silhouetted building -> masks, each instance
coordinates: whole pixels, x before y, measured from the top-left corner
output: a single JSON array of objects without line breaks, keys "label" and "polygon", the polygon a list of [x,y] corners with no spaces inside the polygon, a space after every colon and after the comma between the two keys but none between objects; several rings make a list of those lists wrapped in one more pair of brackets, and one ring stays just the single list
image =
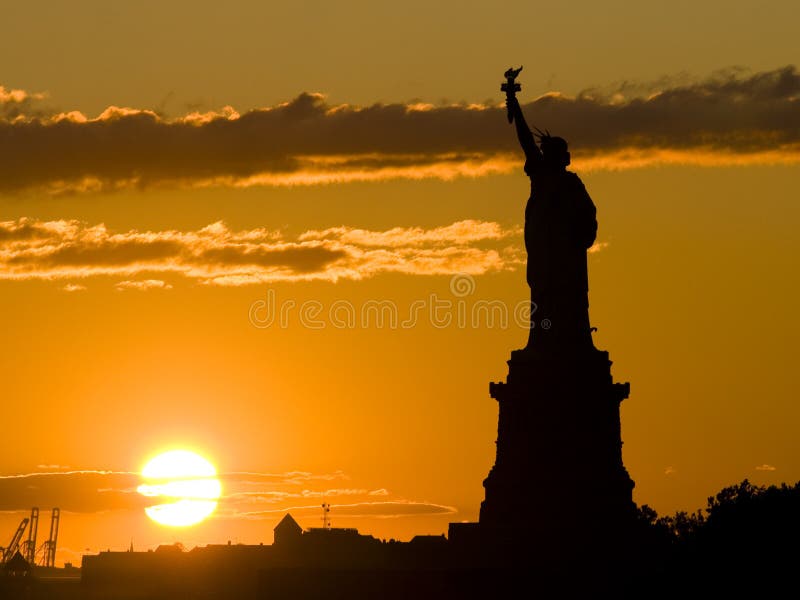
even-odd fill
[{"label": "silhouetted building", "polygon": [[345,598],[382,597],[428,597],[424,590],[426,584],[438,589],[455,576],[449,559],[447,539],[443,536],[418,536],[409,542],[382,541],[351,528],[313,528],[303,531],[288,513],[275,528],[276,537],[274,545],[210,545],[186,551],[179,545],[161,546],[153,552],[104,552],[82,558],[82,581],[86,590],[98,597],[113,596],[116,590],[124,589],[129,598],[205,597],[209,594],[228,594],[223,597],[264,597],[297,599],[307,597]]},{"label": "silhouetted building", "polygon": [[18,550],[7,562],[2,565],[3,570],[5,575],[9,577],[27,577],[31,575],[32,569],[31,565],[22,555]]},{"label": "silhouetted building", "polygon": [[274,536],[274,544],[278,545],[297,544],[302,537],[303,531],[300,526],[288,512],[273,530]]}]

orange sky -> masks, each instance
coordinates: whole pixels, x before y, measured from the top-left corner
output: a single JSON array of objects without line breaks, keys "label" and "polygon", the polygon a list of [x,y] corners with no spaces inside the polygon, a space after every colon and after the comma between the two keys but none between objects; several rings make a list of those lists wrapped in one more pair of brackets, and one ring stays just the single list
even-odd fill
[{"label": "orange sky", "polygon": [[[508,353],[525,342],[513,310],[526,299],[521,228],[528,187],[498,93],[502,72],[511,64],[525,64],[521,80],[528,121],[569,138],[577,170],[599,210],[598,244],[589,257],[591,315],[598,347],[609,350],[616,380],[631,382],[631,397],[622,404],[623,459],[636,484],[635,499],[663,513],[700,508],[709,494],[746,477],[758,483],[800,480],[796,388],[789,363],[799,331],[797,285],[800,116],[794,2],[773,2],[768,11],[743,2],[672,3],[668,9],[580,3],[567,9],[513,1],[491,9],[480,3],[409,4],[401,13],[373,3],[307,3],[302,9],[233,2],[223,14],[202,3],[145,3],[134,11],[87,1],[67,8],[33,3],[9,9],[0,49],[11,60],[0,75],[0,316],[6,339],[0,367],[5,400],[0,461],[0,546],[35,502],[47,522],[51,505],[63,508],[60,562],[79,559],[80,552],[163,543],[271,542],[271,529],[288,508],[303,526],[319,526],[322,500],[333,504],[332,522],[386,538],[445,532],[448,521],[476,520],[483,480],[493,461],[497,411],[487,383],[505,378]],[[169,530],[148,521],[136,494],[137,472],[156,451],[178,447],[194,448],[217,464],[225,494],[214,517],[191,529]],[[489,305],[509,317],[489,322]]]}]

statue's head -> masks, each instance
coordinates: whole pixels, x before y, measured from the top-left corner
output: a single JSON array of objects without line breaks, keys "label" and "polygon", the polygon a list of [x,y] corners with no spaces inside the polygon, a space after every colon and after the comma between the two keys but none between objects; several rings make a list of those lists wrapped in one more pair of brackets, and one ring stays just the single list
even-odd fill
[{"label": "statue's head", "polygon": [[567,142],[563,138],[552,136],[545,134],[540,137],[540,146],[545,162],[557,168],[566,168],[570,163],[570,155]]}]

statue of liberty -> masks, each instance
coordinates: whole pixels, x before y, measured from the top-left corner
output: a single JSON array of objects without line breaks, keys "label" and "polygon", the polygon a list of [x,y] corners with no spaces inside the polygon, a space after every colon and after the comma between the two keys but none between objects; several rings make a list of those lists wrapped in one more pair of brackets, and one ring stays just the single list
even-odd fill
[{"label": "statue of liberty", "polygon": [[525,211],[524,239],[527,252],[527,282],[531,289],[531,322],[527,351],[566,352],[593,349],[588,312],[588,296],[587,251],[594,242],[597,230],[596,209],[580,178],[566,169],[571,162],[566,140],[537,130],[538,143],[526,123],[516,94],[521,88],[514,80],[521,70],[509,69],[505,74],[507,82],[500,89],[506,92],[509,123],[513,121],[526,159],[524,169],[531,181],[531,192]]},{"label": "statue of liberty", "polygon": [[537,130],[535,137],[526,124],[515,93],[521,90],[514,80],[520,70],[510,69],[506,74],[507,83],[500,89],[506,92],[509,122],[513,122],[526,157],[525,171],[531,180],[531,192],[526,209],[524,234],[527,253],[527,281],[531,289],[531,318],[528,344],[525,349],[512,351],[506,381],[489,383],[490,396],[498,401],[498,423],[495,462],[483,483],[486,493],[480,509],[480,537],[502,563],[518,565],[521,573],[535,565],[544,573],[558,570],[565,575],[596,564],[603,573],[630,562],[636,552],[637,508],[632,495],[634,484],[623,464],[619,406],[630,393],[630,384],[614,382],[608,353],[593,348],[588,312],[587,251],[594,242],[597,228],[595,207],[578,176],[567,170],[571,158],[565,140]]}]

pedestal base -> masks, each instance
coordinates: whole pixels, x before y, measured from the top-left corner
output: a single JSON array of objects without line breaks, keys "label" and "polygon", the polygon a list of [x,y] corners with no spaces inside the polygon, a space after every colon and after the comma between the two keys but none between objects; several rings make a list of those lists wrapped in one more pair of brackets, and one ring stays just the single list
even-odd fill
[{"label": "pedestal base", "polygon": [[498,401],[499,411],[496,461],[484,483],[486,494],[480,510],[480,526],[483,536],[497,544],[547,553],[570,552],[580,549],[590,552],[622,538],[633,527],[636,511],[632,498],[633,483],[622,463],[619,405],[629,395],[629,384],[613,383],[607,352],[589,349],[578,353],[547,356],[528,351],[513,351],[506,383],[490,383],[490,395]]}]

